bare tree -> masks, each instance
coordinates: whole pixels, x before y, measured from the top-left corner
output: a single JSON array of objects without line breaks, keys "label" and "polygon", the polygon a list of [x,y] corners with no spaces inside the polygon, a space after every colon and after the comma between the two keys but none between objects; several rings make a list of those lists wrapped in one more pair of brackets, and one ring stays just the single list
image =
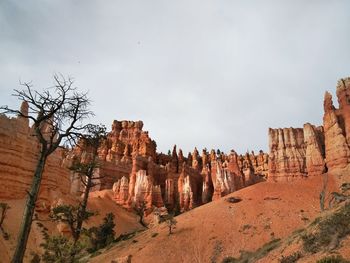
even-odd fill
[{"label": "bare tree", "polygon": [[34,174],[33,179],[28,195],[18,236],[17,244],[13,258],[11,263],[22,263],[31,227],[35,205],[38,195],[44,169],[47,158],[51,154],[66,140],[74,140],[74,137],[83,129],[82,120],[88,117],[92,114],[88,109],[90,103],[86,93],[79,93],[73,85],[73,79],[66,79],[62,76],[54,75],[54,86],[41,92],[35,91],[30,83],[20,83],[26,88],[22,90],[14,90],[13,96],[28,104],[28,112],[21,111],[12,109],[7,106],[0,107],[1,112],[11,114],[15,114],[23,118],[29,119],[33,124],[33,130],[40,146],[40,151],[38,155],[38,159]]}]

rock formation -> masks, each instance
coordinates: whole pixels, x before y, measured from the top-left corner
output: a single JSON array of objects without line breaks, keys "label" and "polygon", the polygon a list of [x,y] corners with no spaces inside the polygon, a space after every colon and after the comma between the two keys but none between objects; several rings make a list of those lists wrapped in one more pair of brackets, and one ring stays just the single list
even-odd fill
[{"label": "rock formation", "polygon": [[[113,189],[115,202],[129,209],[145,202],[148,212],[154,207],[166,206],[170,209],[177,209],[184,211],[219,198],[227,194],[265,179],[278,181],[317,175],[327,171],[337,172],[339,174],[348,174],[350,159],[350,79],[339,80],[337,91],[339,109],[334,107],[331,94],[326,92],[324,102],[324,125],[319,127],[306,123],[303,128],[269,129],[269,154],[259,151],[258,155],[252,151],[239,156],[233,149],[228,155],[216,149],[209,152],[205,148],[200,153],[197,148],[185,158],[182,151],[175,146],[168,154],[156,153],[156,143],[149,136],[147,131],[143,131],[143,121],[113,121],[112,128],[98,150],[100,164],[95,176],[101,178],[99,188],[93,190]],[[0,119],[0,172],[0,199],[23,198],[30,184],[39,148],[31,129],[28,120],[19,117],[11,119],[1,114]],[[67,169],[74,160],[87,161],[90,157],[89,150],[82,144],[70,151],[62,148],[58,150],[49,158],[45,171],[38,206],[45,210],[50,206],[51,201],[61,195],[69,194],[78,195],[81,190],[80,179]],[[20,110],[25,113],[28,111],[28,105],[23,103]]]},{"label": "rock formation", "polygon": [[325,164],[323,127],[316,127],[308,123],[302,128],[269,129],[269,145],[270,149],[269,162],[269,179],[277,181],[278,180],[289,180],[296,178],[305,177],[311,175],[318,175],[325,171]]},{"label": "rock formation", "polygon": [[309,176],[315,175],[319,175],[325,172],[325,160],[324,139],[323,126],[316,127],[306,122],[303,129],[304,139],[306,147],[305,160],[306,158],[306,171]]},{"label": "rock formation", "polygon": [[[101,146],[99,150],[100,165],[98,175],[101,179],[101,189],[108,189],[113,188],[114,198],[117,203],[129,209],[144,202],[148,210],[166,205],[170,209],[178,208],[181,212],[219,198],[223,196],[260,180],[267,175],[267,155],[261,151],[256,157],[253,152],[244,156],[239,156],[233,150],[229,155],[213,150],[209,154],[205,148],[200,156],[197,148],[185,158],[180,148],[178,152],[175,144],[171,153],[167,155],[160,153],[156,153],[156,143],[149,138],[147,132],[142,131],[143,122],[119,121],[113,121],[112,130],[108,135],[106,140]],[[75,158],[85,158],[84,149],[75,152]]]},{"label": "rock formation", "polygon": [[[327,92],[325,93],[324,102],[324,115],[323,119],[324,125],[325,149],[326,163],[328,170],[341,176],[344,177],[344,174],[349,174],[350,166],[349,168],[350,158],[350,78],[338,80],[337,90],[336,92],[338,99],[339,108],[337,109],[334,107],[331,94]],[[349,176],[345,176],[348,177],[340,180],[350,180]]]},{"label": "rock formation", "polygon": [[299,128],[286,128],[282,129],[269,129],[269,146],[270,150],[269,159],[269,178],[271,179],[278,180],[282,178],[287,179],[300,176],[306,176],[306,167],[305,154],[306,150],[305,147],[303,129]]},{"label": "rock formation", "polygon": [[[4,115],[0,115],[0,199],[21,199],[26,197],[26,191],[30,188],[40,149],[39,144],[29,124],[29,120],[20,117],[10,118]],[[65,167],[66,157],[66,150],[61,148],[56,151],[48,158],[44,172],[37,205],[38,209],[46,210],[50,208],[51,202],[58,196],[65,195],[70,193],[70,171]],[[28,105],[25,101],[21,106],[21,110],[25,115],[28,111]]]},{"label": "rock formation", "polygon": [[342,129],[343,125],[341,123],[341,114],[337,115],[336,110],[333,105],[332,96],[326,92],[324,105],[325,105],[324,121],[325,141],[325,148],[327,159],[326,158],[327,167],[330,169],[339,168],[343,168],[347,165],[350,153],[345,134],[345,130]]},{"label": "rock formation", "polygon": [[350,78],[338,80],[336,95],[337,93],[339,108],[337,109],[333,104],[332,95],[328,92],[325,93],[324,100],[324,107],[323,126],[317,127],[308,123],[304,125],[303,129],[299,128],[269,129],[269,146],[270,150],[269,161],[269,178],[273,180],[282,180],[299,177],[318,175],[328,171],[340,176],[343,182],[350,180],[350,113]]}]

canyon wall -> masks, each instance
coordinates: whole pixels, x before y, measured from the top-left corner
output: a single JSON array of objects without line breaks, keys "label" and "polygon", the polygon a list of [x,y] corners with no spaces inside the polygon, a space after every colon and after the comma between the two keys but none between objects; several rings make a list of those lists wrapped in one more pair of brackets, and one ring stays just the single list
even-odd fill
[{"label": "canyon wall", "polygon": [[324,125],[325,149],[326,157],[326,165],[329,170],[340,177],[341,181],[348,182],[350,181],[350,165],[349,167],[350,159],[350,78],[338,80],[336,93],[338,100],[339,108],[337,109],[333,104],[332,95],[326,91],[324,101],[324,115],[323,119]]},{"label": "canyon wall", "polygon": [[[99,167],[96,171],[96,177],[100,177],[99,184],[94,190],[113,189],[115,202],[129,209],[145,205],[147,213],[154,207],[166,206],[171,209],[185,211],[213,200],[265,179],[279,181],[318,175],[328,171],[338,175],[342,182],[349,181],[350,165],[350,78],[339,80],[337,88],[338,108],[334,106],[331,93],[326,92],[324,99],[324,109],[323,126],[317,127],[307,122],[302,128],[269,129],[269,154],[260,151],[257,155],[253,152],[239,155],[233,150],[226,154],[219,151],[203,149],[200,154],[196,148],[185,157],[181,149],[177,150],[176,145],[170,154],[157,153],[155,141],[150,138],[148,132],[143,130],[143,121],[114,121],[111,131],[98,149]],[[11,118],[0,114],[0,199],[17,199],[24,198],[31,183],[39,150],[39,146],[27,120],[19,117]],[[71,173],[68,168],[73,160],[87,161],[90,150],[75,146],[74,150],[59,149],[49,157],[44,174],[37,207],[43,209],[48,209],[52,201],[61,195],[80,196],[82,187],[79,177]],[[21,111],[28,112],[28,104],[22,103]]]},{"label": "canyon wall", "polygon": [[[0,115],[0,199],[21,199],[26,196],[26,192],[31,184],[40,149],[39,144],[30,127],[28,120],[20,117],[10,118],[4,115]],[[60,148],[48,158],[45,168],[39,195],[39,199],[37,203],[38,209],[49,209],[50,203],[59,196],[69,194],[70,190],[70,171],[65,167],[66,155],[66,150]],[[24,102],[21,107],[22,112],[28,112],[28,105]]]},{"label": "canyon wall", "polygon": [[316,127],[308,123],[305,123],[303,128],[297,128],[269,129],[269,146],[270,150],[269,159],[269,179],[277,181],[280,180],[290,180],[294,178],[297,178],[320,174],[325,171],[323,127]]},{"label": "canyon wall", "polygon": [[268,178],[275,181],[282,180],[289,180],[295,178],[317,175],[328,172],[338,175],[342,182],[348,182],[350,179],[350,85],[350,78],[338,80],[336,92],[339,108],[336,108],[333,103],[332,96],[329,92],[326,92],[324,98],[324,105],[323,126],[317,127],[307,123],[301,128],[269,129],[269,173]]},{"label": "canyon wall", "polygon": [[[201,156],[196,148],[193,152],[188,154],[188,157],[184,157],[181,148],[178,152],[175,145],[170,155],[160,154],[156,154],[155,161],[153,152],[150,154],[141,155],[137,150],[131,155],[132,163],[131,167],[123,164],[122,160],[113,166],[127,166],[130,170],[129,174],[119,174],[116,170],[108,175],[104,174],[105,178],[117,178],[113,186],[114,196],[117,203],[129,209],[144,203],[148,212],[152,206],[160,207],[164,205],[171,209],[177,209],[181,211],[185,211],[200,205],[217,199],[227,194],[254,183],[262,180],[267,174],[267,163],[268,159],[267,154],[260,152],[257,156],[253,153],[240,156],[233,151],[228,155],[221,153],[217,153],[213,150],[209,153],[203,149]],[[103,160],[100,170],[104,171],[104,164],[110,162],[110,160]],[[108,138],[113,141],[119,141],[110,134],[109,133]],[[109,188],[108,184],[102,182],[102,184]],[[134,140],[133,145],[139,145]]]},{"label": "canyon wall", "polygon": [[[209,153],[204,149],[201,156],[196,148],[188,157],[184,157],[181,149],[177,150],[175,145],[170,155],[156,153],[156,143],[150,139],[148,133],[142,130],[143,125],[141,121],[134,122],[130,121],[113,121],[112,129],[99,149],[99,159],[100,163],[97,176],[101,178],[100,189],[113,189],[115,201],[119,204],[129,209],[144,205],[149,212],[153,206],[160,207],[164,205],[171,209],[177,209],[181,211],[185,211],[219,198],[227,194],[246,186],[260,181],[267,176],[268,162],[267,154],[260,152],[257,156],[253,152],[244,156],[232,152],[228,155],[213,150]],[[74,151],[74,157],[83,160],[87,152],[80,148]]]}]

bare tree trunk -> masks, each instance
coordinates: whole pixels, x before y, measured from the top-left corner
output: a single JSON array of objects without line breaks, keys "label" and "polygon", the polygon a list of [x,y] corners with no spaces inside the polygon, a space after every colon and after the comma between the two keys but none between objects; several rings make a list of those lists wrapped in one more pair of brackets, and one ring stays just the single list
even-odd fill
[{"label": "bare tree trunk", "polygon": [[[73,247],[75,248],[78,241],[80,237],[82,228],[83,222],[85,219],[85,215],[87,208],[88,200],[90,191],[93,185],[92,181],[93,179],[94,170],[92,167],[88,172],[87,177],[86,175],[87,180],[83,196],[83,199],[78,212],[78,217],[76,230],[73,237],[74,241],[74,243]],[[71,262],[74,262],[76,253],[75,249],[71,255]],[[95,149],[92,162],[94,163],[96,160],[97,153],[97,149]]]},{"label": "bare tree trunk", "polygon": [[34,213],[35,209],[35,204],[38,196],[44,168],[47,156],[44,152],[40,152],[40,158],[37,164],[30,191],[28,195],[19,232],[18,236],[16,249],[13,257],[11,263],[22,263],[26,249],[27,241],[29,237],[30,232]]},{"label": "bare tree trunk", "polygon": [[[88,170],[88,174],[86,176],[87,180],[83,196],[83,199],[80,207],[79,210],[80,215],[78,216],[77,229],[76,227],[77,232],[76,234],[75,243],[77,242],[80,237],[82,227],[84,219],[85,219],[85,215],[87,208],[88,200],[90,191],[93,186],[94,168],[95,167],[92,167]],[[92,164],[95,164],[98,152],[97,153],[98,146],[94,149],[92,161]]]},{"label": "bare tree trunk", "polygon": [[92,177],[88,176],[87,177],[87,182],[83,197],[82,203],[80,209],[79,210],[80,215],[78,218],[77,226],[76,231],[75,243],[77,242],[80,237],[82,227],[87,207],[88,200],[91,187],[92,183]]}]

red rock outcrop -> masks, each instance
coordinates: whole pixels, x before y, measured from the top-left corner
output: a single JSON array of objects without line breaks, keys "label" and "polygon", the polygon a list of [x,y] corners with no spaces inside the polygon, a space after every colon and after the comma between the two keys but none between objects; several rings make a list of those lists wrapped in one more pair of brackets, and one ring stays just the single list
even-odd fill
[{"label": "red rock outcrop", "polygon": [[350,150],[349,143],[350,129],[349,131],[350,123],[350,114],[349,116],[350,106],[349,98],[350,94],[350,80],[348,79],[338,81],[337,92],[339,105],[339,109],[337,109],[333,106],[332,95],[326,91],[324,101],[324,115],[323,119],[324,123],[325,148],[326,158],[326,163],[329,170],[333,170],[338,168],[343,169],[350,163]]},{"label": "red rock outcrop", "polygon": [[269,159],[269,173],[268,178],[274,180],[288,180],[294,177],[306,176],[306,161],[305,157],[306,153],[306,146],[304,142],[304,134],[303,129],[299,128],[295,128],[273,129],[269,128],[269,146],[270,150]]},{"label": "red rock outcrop", "polygon": [[189,167],[185,164],[183,164],[182,170],[178,180],[179,205],[182,212],[193,208],[201,204],[202,181],[202,177],[198,173],[196,169]]},{"label": "red rock outcrop", "polygon": [[269,129],[269,145],[270,149],[269,162],[269,179],[274,180],[290,180],[294,178],[305,177],[309,175],[318,175],[325,171],[324,142],[323,127],[316,127],[308,123],[302,128]]},{"label": "red rock outcrop", "polygon": [[308,123],[306,123],[303,128],[304,138],[306,149],[305,157],[306,161],[306,171],[309,176],[315,175],[319,175],[325,172],[325,162],[324,139],[323,126],[316,127]]},{"label": "red rock outcrop", "polygon": [[[93,190],[113,189],[115,202],[127,208],[131,208],[145,202],[148,210],[166,205],[170,209],[178,207],[182,212],[217,198],[255,182],[255,176],[263,176],[266,171],[266,165],[263,152],[258,156],[252,155],[240,156],[233,152],[229,155],[212,150],[210,154],[205,150],[200,154],[196,148],[185,158],[181,149],[177,150],[175,145],[170,155],[158,154],[156,150],[156,143],[149,137],[148,132],[142,130],[144,124],[140,121],[114,121],[111,130],[98,149],[99,167],[95,172],[96,177],[100,178],[99,184]],[[5,116],[0,116],[0,153],[3,157],[0,162],[0,169],[3,174],[0,179],[4,183],[0,185],[0,198],[24,198],[26,189],[30,186],[38,149],[38,144],[32,134],[27,120],[19,118],[10,119]],[[62,195],[68,194],[78,197],[83,189],[79,176],[71,173],[68,168],[74,161],[88,161],[91,156],[91,149],[86,148],[82,143],[70,151],[63,149],[57,150],[48,160],[38,203],[42,209],[49,209],[51,200],[58,198]],[[24,103],[21,108],[23,112],[28,111],[28,106]],[[8,187],[12,191],[7,191]]]},{"label": "red rock outcrop", "polygon": [[338,110],[333,104],[332,95],[328,92],[325,93],[324,100],[324,107],[323,126],[316,127],[308,123],[304,125],[303,129],[295,129],[291,128],[279,129],[269,129],[269,146],[270,150],[269,165],[269,178],[276,180],[303,176],[318,175],[328,171],[340,176],[342,181],[346,181],[350,180],[350,91],[350,78],[338,80],[337,91],[337,95],[339,107]]},{"label": "red rock outcrop", "polygon": [[124,176],[115,183],[114,184],[112,189],[114,194],[114,198],[118,204],[123,205],[121,206],[126,206],[127,204],[128,199],[129,195],[129,183],[128,179]]},{"label": "red rock outcrop", "polygon": [[[4,115],[0,115],[0,199],[21,199],[26,196],[26,192],[29,188],[31,184],[40,148],[36,138],[29,124],[28,120],[20,117],[14,118],[9,118]],[[70,194],[70,171],[64,166],[66,150],[60,148],[51,155],[49,157],[46,164],[41,185],[39,197],[37,203],[38,209],[49,209],[52,201],[60,195]],[[24,113],[28,112],[28,104],[22,102],[21,111]]]}]

